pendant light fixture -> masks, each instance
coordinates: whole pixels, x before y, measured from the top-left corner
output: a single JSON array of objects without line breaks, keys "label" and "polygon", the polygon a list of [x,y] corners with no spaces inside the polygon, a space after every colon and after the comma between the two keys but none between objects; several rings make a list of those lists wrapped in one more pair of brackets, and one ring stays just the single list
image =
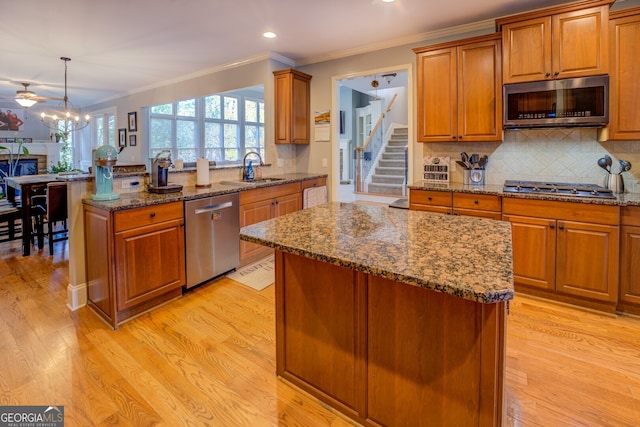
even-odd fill
[{"label": "pendant light fixture", "polygon": [[59,57],[64,63],[65,72],[64,73],[64,87],[63,110],[60,116],[56,113],[51,114],[41,113],[41,122],[47,127],[57,133],[60,132],[64,135],[64,139],[67,140],[71,132],[80,130],[88,126],[90,117],[89,115],[85,115],[83,123],[81,122],[80,117],[76,114],[70,111],[69,107],[71,104],[68,99],[67,86],[67,64],[71,59],[67,57]]}]

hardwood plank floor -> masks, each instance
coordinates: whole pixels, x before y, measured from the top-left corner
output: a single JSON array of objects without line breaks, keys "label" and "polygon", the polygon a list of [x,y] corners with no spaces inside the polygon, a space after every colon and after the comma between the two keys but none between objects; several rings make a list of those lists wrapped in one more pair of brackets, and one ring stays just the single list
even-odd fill
[{"label": "hardwood plank floor", "polygon": [[[306,394],[278,380],[275,375],[274,286],[258,292],[225,278],[190,291],[182,298],[131,321],[113,331],[86,307],[71,313],[66,306],[67,266],[64,242],[56,243],[56,255],[49,257],[47,251],[33,251],[31,257],[22,257],[19,242],[0,243],[0,367],[0,405],[65,405],[66,426],[114,425],[221,426],[349,426],[350,422]],[[606,315],[518,295],[512,303],[507,328],[507,371],[505,385],[506,426],[640,426],[640,318]]]}]

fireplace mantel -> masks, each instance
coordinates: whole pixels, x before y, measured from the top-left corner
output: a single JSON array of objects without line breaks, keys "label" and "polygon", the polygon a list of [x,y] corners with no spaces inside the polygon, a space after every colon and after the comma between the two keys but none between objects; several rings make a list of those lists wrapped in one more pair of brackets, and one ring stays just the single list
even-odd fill
[{"label": "fireplace mantel", "polygon": [[[21,156],[24,158],[37,157],[46,159],[43,169],[46,169],[53,165],[57,164],[60,159],[60,152],[63,144],[59,143],[45,142],[35,142],[29,143],[22,144],[29,150],[29,156]],[[16,154],[19,147],[19,143],[0,143],[0,146],[4,146]],[[3,157],[9,153],[5,150],[1,150],[0,155]]]}]

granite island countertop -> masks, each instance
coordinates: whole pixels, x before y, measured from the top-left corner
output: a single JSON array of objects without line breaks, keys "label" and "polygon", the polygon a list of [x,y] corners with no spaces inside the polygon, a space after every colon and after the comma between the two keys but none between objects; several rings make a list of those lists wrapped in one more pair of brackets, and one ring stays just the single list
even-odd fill
[{"label": "granite island countertop", "polygon": [[432,213],[346,203],[332,202],[241,228],[240,239],[272,247],[279,250],[400,282],[433,290],[480,303],[493,303],[510,300],[514,296],[511,236],[511,227],[509,223],[481,218],[449,216]]},{"label": "granite island countertop", "polygon": [[112,212],[179,201],[184,201],[227,194],[242,191],[309,180],[318,178],[327,177],[327,174],[293,173],[284,174],[269,176],[263,178],[277,178],[277,181],[256,183],[251,185],[241,184],[231,184],[213,183],[208,187],[184,186],[182,191],[162,194],[152,193],[145,190],[131,193],[122,193],[119,199],[106,201],[93,200],[89,197],[82,200],[84,204],[107,210]]},{"label": "granite island countertop", "polygon": [[466,193],[495,195],[503,197],[512,198],[546,200],[569,202],[576,203],[621,206],[640,206],[640,194],[626,192],[621,194],[617,194],[614,199],[587,198],[556,195],[547,193],[543,194],[504,192],[503,185],[484,184],[486,185],[467,185],[460,183],[439,184],[422,181],[418,181],[408,185],[406,188],[420,190],[445,191],[455,193]]}]

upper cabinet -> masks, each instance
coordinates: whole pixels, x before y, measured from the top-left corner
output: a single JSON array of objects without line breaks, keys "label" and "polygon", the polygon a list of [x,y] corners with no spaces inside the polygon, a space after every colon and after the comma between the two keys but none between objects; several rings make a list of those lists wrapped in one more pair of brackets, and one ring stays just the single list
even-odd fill
[{"label": "upper cabinet", "polygon": [[499,33],[413,49],[417,56],[417,89],[418,95],[417,118],[417,138],[419,142],[478,141],[502,141],[502,126],[501,38]]},{"label": "upper cabinet", "polygon": [[608,138],[615,140],[640,140],[640,116],[637,112],[640,108],[640,63],[638,59],[638,46],[640,46],[640,7],[636,7],[617,11],[611,13],[610,30],[610,117],[608,129]]},{"label": "upper cabinet", "polygon": [[497,30],[502,32],[503,50],[503,80],[505,84],[604,74],[608,74],[608,30],[609,8],[612,0],[599,1],[587,0],[553,8],[503,18],[496,21]]},{"label": "upper cabinet", "polygon": [[310,81],[312,76],[293,69],[285,69],[272,72],[274,73],[275,108],[275,144],[310,144]]}]

